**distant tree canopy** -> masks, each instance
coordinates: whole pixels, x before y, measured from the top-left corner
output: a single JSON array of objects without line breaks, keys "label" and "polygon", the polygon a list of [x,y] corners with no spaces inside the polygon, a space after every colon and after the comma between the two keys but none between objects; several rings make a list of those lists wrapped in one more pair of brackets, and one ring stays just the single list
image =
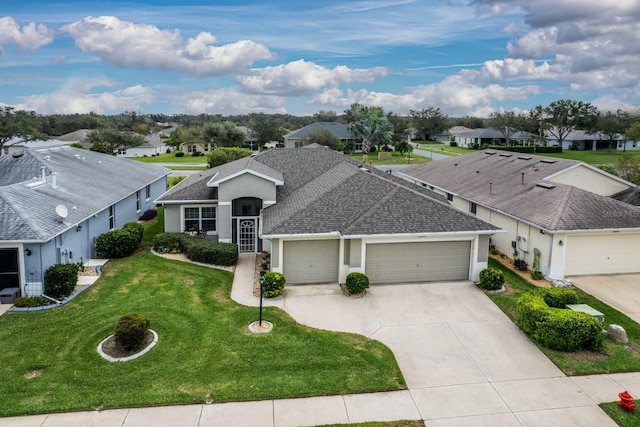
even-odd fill
[{"label": "distant tree canopy", "polygon": [[126,149],[136,147],[142,145],[144,142],[144,137],[138,134],[131,132],[123,132],[110,128],[107,128],[99,130],[93,131],[86,137],[91,144],[90,150],[112,154],[120,149]]},{"label": "distant tree canopy", "polygon": [[233,123],[229,121],[222,122],[205,124],[202,131],[202,136],[204,140],[216,147],[239,147],[244,145],[246,138],[246,134]]},{"label": "distant tree canopy", "polygon": [[430,136],[434,137],[447,129],[448,121],[448,117],[442,113],[440,109],[436,107],[429,107],[419,110],[410,110],[409,113],[411,124],[416,130],[419,135],[425,140],[429,139]]},{"label": "distant tree canopy", "polygon": [[590,129],[597,117],[597,108],[589,103],[572,100],[564,99],[552,102],[546,107],[540,108],[542,115],[542,122],[546,131],[557,139],[559,145],[561,145],[570,132],[576,129]]},{"label": "distant tree canopy", "polygon": [[343,148],[341,141],[337,138],[328,130],[324,129],[316,130],[311,132],[305,137],[300,141],[300,145],[303,146],[314,144],[323,145],[338,151],[342,150]]},{"label": "distant tree canopy", "polygon": [[44,134],[39,127],[39,120],[35,113],[22,110],[16,110],[12,107],[0,107],[0,151],[13,138],[20,138],[24,141],[30,141],[42,139],[48,139],[48,135]]},{"label": "distant tree canopy", "polygon": [[235,160],[250,156],[252,154],[251,150],[246,148],[232,147],[220,147],[210,152],[207,157],[209,169]]}]

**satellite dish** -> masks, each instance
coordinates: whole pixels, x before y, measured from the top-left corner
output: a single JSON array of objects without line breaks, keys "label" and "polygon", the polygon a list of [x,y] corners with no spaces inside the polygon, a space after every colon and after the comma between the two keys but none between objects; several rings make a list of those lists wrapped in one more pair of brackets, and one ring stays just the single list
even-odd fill
[{"label": "satellite dish", "polygon": [[68,210],[66,206],[61,204],[60,204],[56,206],[55,210],[56,212],[63,220],[67,218],[68,214]]}]

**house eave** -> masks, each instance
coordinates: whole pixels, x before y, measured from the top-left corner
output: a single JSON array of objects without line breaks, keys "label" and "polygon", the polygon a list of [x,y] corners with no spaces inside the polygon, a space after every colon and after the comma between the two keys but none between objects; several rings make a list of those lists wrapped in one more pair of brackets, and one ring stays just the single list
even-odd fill
[{"label": "house eave", "polygon": [[218,180],[214,180],[218,173],[216,173],[213,178],[211,178],[207,184],[208,187],[219,187],[219,183],[220,184],[233,179],[243,174],[248,173],[271,182],[278,186],[283,186],[284,182],[283,181],[255,171],[251,169],[245,169],[235,173]]},{"label": "house eave", "polygon": [[485,230],[463,231],[434,232],[412,233],[395,233],[373,234],[347,235],[343,236],[344,239],[353,239],[376,238],[421,238],[438,237],[454,235],[457,236],[489,235],[506,232],[507,230],[499,229],[497,230]]},{"label": "house eave", "polygon": [[316,238],[318,239],[332,237],[341,237],[340,232],[336,231],[331,232],[323,233],[314,233],[292,234],[271,234],[259,235],[263,239],[312,239]]}]

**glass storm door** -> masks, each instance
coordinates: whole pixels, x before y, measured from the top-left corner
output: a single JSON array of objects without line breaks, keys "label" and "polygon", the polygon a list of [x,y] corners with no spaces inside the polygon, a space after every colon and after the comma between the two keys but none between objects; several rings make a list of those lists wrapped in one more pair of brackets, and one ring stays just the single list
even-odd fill
[{"label": "glass storm door", "polygon": [[257,219],[253,218],[237,218],[238,223],[237,230],[238,236],[237,240],[239,249],[239,252],[257,252]]}]

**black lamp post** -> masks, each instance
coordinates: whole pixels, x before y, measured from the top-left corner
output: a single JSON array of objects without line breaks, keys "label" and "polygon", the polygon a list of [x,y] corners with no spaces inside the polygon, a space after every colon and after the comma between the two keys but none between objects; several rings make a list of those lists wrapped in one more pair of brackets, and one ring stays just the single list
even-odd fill
[{"label": "black lamp post", "polygon": [[260,295],[259,314],[259,327],[263,326],[262,325],[262,321],[263,303],[263,288],[264,276],[260,275]]}]

